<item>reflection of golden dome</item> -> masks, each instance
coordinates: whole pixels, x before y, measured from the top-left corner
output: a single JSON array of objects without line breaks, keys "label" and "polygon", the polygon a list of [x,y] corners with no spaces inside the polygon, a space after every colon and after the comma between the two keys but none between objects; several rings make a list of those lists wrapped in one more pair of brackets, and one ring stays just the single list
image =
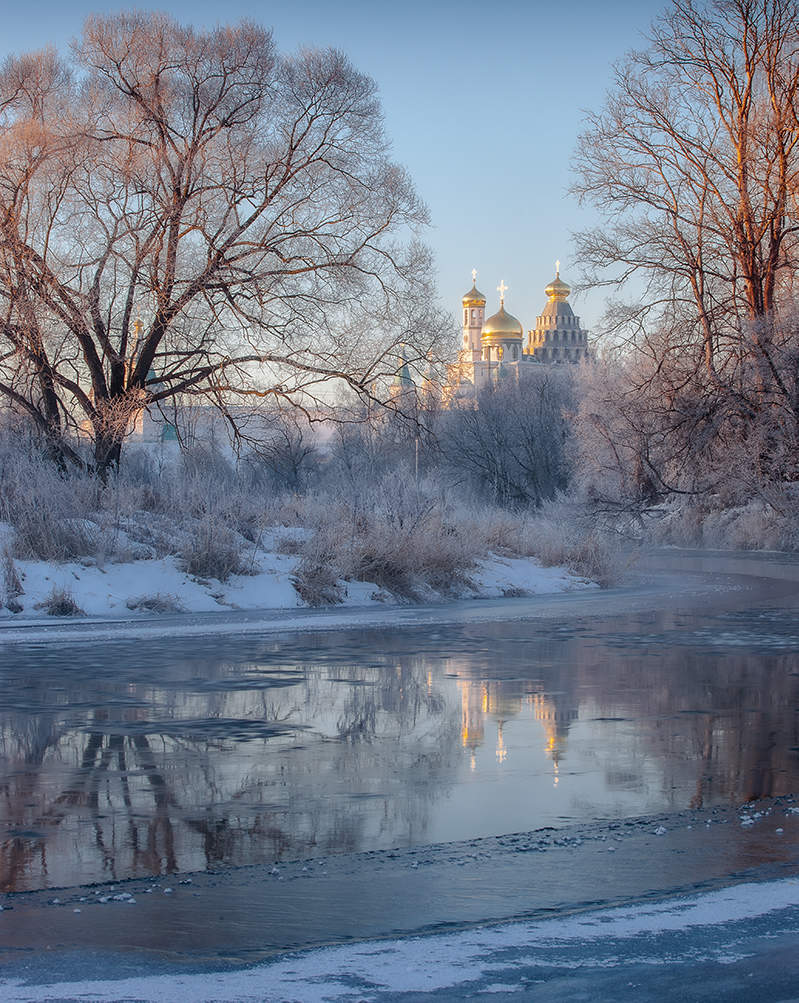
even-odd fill
[{"label": "reflection of golden dome", "polygon": [[505,311],[504,306],[501,306],[499,311],[484,322],[481,337],[483,341],[516,339],[521,340],[523,336],[522,325],[517,319]]},{"label": "reflection of golden dome", "polygon": [[570,287],[559,278],[559,271],[554,278],[546,288],[545,291],[550,300],[559,301],[565,301],[571,291]]},{"label": "reflection of golden dome", "polygon": [[471,290],[464,295],[462,302],[464,306],[485,306],[486,300],[482,293],[476,288],[476,284],[474,284]]}]

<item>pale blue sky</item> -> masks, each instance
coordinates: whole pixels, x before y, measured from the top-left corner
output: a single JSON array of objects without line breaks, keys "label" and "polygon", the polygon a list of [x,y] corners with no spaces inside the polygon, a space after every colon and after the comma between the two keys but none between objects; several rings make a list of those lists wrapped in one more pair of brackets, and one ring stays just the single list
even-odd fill
[{"label": "pale blue sky", "polygon": [[[492,3],[409,0],[401,4],[345,0],[335,3],[310,0],[269,4],[246,0],[228,0],[226,4],[167,0],[156,7],[200,27],[249,17],[273,28],[278,46],[289,51],[302,44],[335,46],[345,51],[358,69],[370,74],[378,83],[395,158],[408,167],[431,211],[433,227],[427,239],[436,251],[440,299],[454,314],[471,282],[471,268],[478,268],[478,286],[488,298],[489,313],[496,309],[500,278],[509,286],[505,305],[529,328],[546,300],[543,289],[554,273],[554,259],[562,259],[561,274],[568,281],[575,273],[571,233],[593,221],[589,210],[580,208],[567,193],[571,181],[570,160],[586,109],[599,107],[610,80],[612,62],[637,45],[666,0],[612,0],[605,4],[575,0],[568,4],[496,0]],[[128,3],[98,5],[87,0],[66,3],[47,0],[29,5],[2,0],[3,27],[0,56],[53,44],[63,49],[78,34],[86,13],[130,8]],[[584,324],[593,329],[602,312],[602,295],[592,294],[573,303]]]}]

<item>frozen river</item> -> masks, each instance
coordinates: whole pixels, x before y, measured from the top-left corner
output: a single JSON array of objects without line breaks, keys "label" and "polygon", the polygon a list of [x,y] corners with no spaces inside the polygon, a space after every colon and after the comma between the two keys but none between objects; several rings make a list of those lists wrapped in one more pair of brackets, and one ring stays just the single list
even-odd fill
[{"label": "frozen river", "polygon": [[[29,950],[97,950],[159,953],[169,964],[240,963],[293,947],[529,916],[687,889],[719,887],[743,875],[778,877],[793,873],[798,835],[791,799],[799,789],[799,562],[784,556],[663,553],[639,564],[632,584],[606,592],[368,613],[348,625],[334,613],[266,620],[252,614],[220,617],[216,623],[185,618],[138,625],[136,637],[123,625],[78,625],[43,636],[0,632],[0,887],[15,919],[0,942],[3,959],[15,965]],[[737,808],[752,801],[761,804],[756,817],[742,825]]]}]

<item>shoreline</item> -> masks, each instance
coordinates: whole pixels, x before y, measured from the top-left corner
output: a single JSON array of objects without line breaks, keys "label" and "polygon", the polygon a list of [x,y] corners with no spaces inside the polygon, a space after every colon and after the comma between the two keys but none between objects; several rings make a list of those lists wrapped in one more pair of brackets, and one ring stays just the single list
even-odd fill
[{"label": "shoreline", "polygon": [[[108,972],[137,982],[136,999],[167,999],[185,979],[218,977],[220,994],[209,999],[236,999],[244,977],[253,991],[263,978],[274,992],[276,979],[310,978],[324,955],[323,969],[340,991],[318,999],[351,999],[337,983],[354,958],[409,951],[416,960],[444,950],[457,953],[467,943],[492,941],[499,952],[522,946],[526,930],[546,936],[546,927],[574,927],[580,939],[606,937],[612,912],[626,911],[627,924],[645,928],[649,918],[670,909],[685,919],[685,897],[734,899],[741,921],[757,915],[751,890],[760,886],[770,902],[774,887],[790,881],[791,901],[799,909],[799,806],[792,795],[735,808],[699,809],[403,849],[370,851],[234,868],[3,896],[0,923],[5,993],[26,984],[31,991],[8,999],[37,999],[37,986],[51,999],[73,998],[54,994],[54,983],[101,1000],[133,989],[123,982],[106,982]],[[354,907],[344,915],[337,912],[336,904],[345,891]],[[457,978],[473,977],[465,963]],[[226,977],[237,987],[224,995]],[[296,999],[313,999],[305,988]],[[740,886],[750,889],[741,902]]]},{"label": "shoreline", "polygon": [[709,590],[704,575],[661,575],[654,581],[650,575],[635,583],[606,589],[588,588],[523,596],[442,600],[436,603],[349,605],[341,607],[272,608],[172,614],[162,616],[59,618],[43,622],[40,618],[23,621],[0,621],[0,644],[86,643],[121,640],[293,633],[310,633],[359,629],[389,629],[556,618],[560,616],[579,617],[612,616],[634,611],[645,612],[662,608],[664,601],[675,608],[694,608],[698,595],[721,603],[747,586],[730,578]]}]

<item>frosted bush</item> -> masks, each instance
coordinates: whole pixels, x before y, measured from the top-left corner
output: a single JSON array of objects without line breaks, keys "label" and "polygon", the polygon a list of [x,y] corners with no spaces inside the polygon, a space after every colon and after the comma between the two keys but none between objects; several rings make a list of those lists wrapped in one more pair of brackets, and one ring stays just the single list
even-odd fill
[{"label": "frosted bush", "polygon": [[529,515],[521,520],[518,532],[517,552],[521,555],[536,557],[544,566],[564,566],[574,573],[606,587],[618,581],[625,563],[624,551],[617,538],[596,522],[588,511],[580,506],[568,504],[561,499],[547,506],[539,513]]},{"label": "frosted bush", "polygon": [[768,497],[756,497],[745,504],[725,507],[717,497],[711,495],[700,502],[673,502],[664,508],[657,519],[649,520],[648,535],[653,542],[683,546],[702,546],[721,549],[761,549],[794,551],[799,549],[799,501],[793,493],[791,485],[785,485],[780,492],[771,491]]},{"label": "frosted bush", "polygon": [[327,532],[319,531],[301,544],[299,561],[292,576],[292,582],[300,598],[310,606],[336,605],[342,602],[345,596],[345,590],[339,580],[341,563],[335,549],[331,544],[331,535]]},{"label": "frosted bush", "polygon": [[84,612],[76,602],[72,593],[68,588],[53,586],[51,591],[42,602],[36,604],[34,608],[43,610],[50,616],[66,617],[85,616]]},{"label": "frosted bush", "polygon": [[429,484],[417,486],[409,472],[393,471],[362,491],[340,492],[333,502],[316,499],[316,505],[308,505],[305,513],[316,532],[304,545],[297,573],[306,589],[310,572],[315,568],[320,576],[370,581],[398,596],[416,600],[433,590],[438,593],[455,593],[466,583],[476,558],[484,553],[482,546],[476,549],[458,524],[445,497]]},{"label": "frosted bush", "polygon": [[227,581],[234,574],[252,574],[255,570],[253,556],[245,553],[243,539],[213,512],[196,522],[189,532],[185,534],[184,541],[177,551],[177,555],[185,571],[192,576],[199,578],[214,578],[222,582]]},{"label": "frosted bush", "polygon": [[147,595],[136,598],[129,599],[126,603],[127,608],[134,611],[140,611],[157,614],[163,614],[183,612],[185,608],[175,595],[157,593],[152,595]]},{"label": "frosted bush", "polygon": [[392,595],[412,600],[462,594],[470,587],[476,563],[489,555],[535,557],[548,564],[564,564],[580,574],[606,583],[613,579],[618,563],[610,537],[585,518],[585,508],[555,502],[536,512],[518,502],[516,510],[489,501],[442,462],[432,447],[423,453],[417,477],[412,450],[394,448],[393,439],[356,435],[345,458],[353,477],[331,468],[342,459],[333,451],[324,461],[328,474],[316,476],[317,490],[305,493],[275,492],[270,479],[261,477],[257,464],[236,462],[211,445],[181,453],[137,446],[124,452],[122,467],[103,482],[81,471],[63,472],[33,451],[0,438],[0,519],[11,526],[11,557],[92,564],[171,556],[194,578],[225,580],[232,575],[255,573],[259,546],[276,546],[278,551],[297,558],[293,581],[299,595],[314,606],[342,601],[348,580],[368,580]]},{"label": "frosted bush", "polygon": [[0,607],[5,606],[14,612],[21,610],[20,604],[16,601],[19,596],[24,594],[22,584],[10,550],[5,546],[0,553]]}]

